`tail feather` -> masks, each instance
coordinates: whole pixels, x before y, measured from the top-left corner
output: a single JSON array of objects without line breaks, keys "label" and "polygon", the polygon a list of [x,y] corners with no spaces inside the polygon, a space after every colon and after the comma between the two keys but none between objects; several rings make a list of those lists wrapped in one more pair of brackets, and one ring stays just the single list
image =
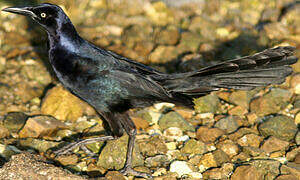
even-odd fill
[{"label": "tail feather", "polygon": [[163,78],[159,80],[160,82],[168,91],[177,95],[180,94],[190,96],[199,96],[204,95],[212,91],[218,90],[222,88],[232,89],[249,90],[261,86],[265,86],[271,84],[280,84],[284,82],[286,77],[292,73],[292,69],[289,65],[296,63],[298,59],[292,54],[295,48],[290,46],[283,47],[279,47],[268,49],[253,55],[227,61],[226,62],[191,72],[171,75]]}]

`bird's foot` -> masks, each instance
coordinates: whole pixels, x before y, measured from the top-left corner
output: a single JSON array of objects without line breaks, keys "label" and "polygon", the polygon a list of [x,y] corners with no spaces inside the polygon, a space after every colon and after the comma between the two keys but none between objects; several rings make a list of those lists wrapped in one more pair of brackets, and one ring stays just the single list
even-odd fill
[{"label": "bird's foot", "polygon": [[116,139],[112,136],[106,136],[102,137],[99,137],[87,139],[77,141],[69,144],[53,152],[53,153],[55,156],[56,157],[62,155],[66,155],[71,154],[72,151],[78,147],[82,147],[81,148],[84,152],[90,156],[96,156],[96,154],[88,150],[85,146],[85,145],[101,141],[104,141]]},{"label": "bird's foot", "polygon": [[128,166],[126,166],[120,170],[118,171],[121,173],[125,176],[127,175],[131,175],[139,177],[144,177],[142,178],[150,179],[148,178],[152,179],[152,176],[150,174],[142,172],[137,171]]}]

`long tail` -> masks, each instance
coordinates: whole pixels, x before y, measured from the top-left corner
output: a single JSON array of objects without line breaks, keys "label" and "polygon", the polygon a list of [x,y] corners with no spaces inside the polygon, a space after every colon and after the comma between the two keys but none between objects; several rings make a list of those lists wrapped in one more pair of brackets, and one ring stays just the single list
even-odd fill
[{"label": "long tail", "polygon": [[284,82],[286,77],[292,73],[292,68],[288,66],[297,62],[297,58],[293,55],[294,47],[288,46],[284,47],[279,47],[268,49],[250,56],[248,56],[232,60],[213,66],[212,66],[195,71],[186,73],[168,75],[156,80],[159,82],[172,94],[177,96],[192,97],[204,95],[212,91],[216,91],[222,88],[232,89],[249,90],[259,86],[264,86],[272,84],[280,84]]}]

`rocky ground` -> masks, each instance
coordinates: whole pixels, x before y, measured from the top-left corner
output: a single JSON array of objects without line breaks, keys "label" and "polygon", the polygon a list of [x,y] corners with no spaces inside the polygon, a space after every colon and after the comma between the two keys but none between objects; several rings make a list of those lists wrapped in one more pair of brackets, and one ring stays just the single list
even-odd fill
[{"label": "rocky ground", "polygon": [[[276,179],[285,180],[300,179],[300,135],[298,127],[300,123],[300,61],[293,66],[294,72],[283,85],[258,88],[251,91],[219,91],[195,100],[195,109],[187,109],[164,103],[143,109],[135,109],[129,112],[139,130],[134,155],[134,169],[151,173],[155,179],[174,179],[178,178],[193,179]],[[82,36],[95,44],[156,68],[165,72],[180,72],[192,70],[218,63],[224,60],[251,54],[275,45],[291,45],[297,47],[296,56],[300,57],[300,6],[288,8],[292,0],[243,0],[239,1],[219,0],[166,0],[162,1],[138,0],[91,0],[55,1],[49,0],[62,6],[71,18]],[[52,150],[60,147],[63,142],[72,142],[78,139],[99,136],[105,133],[102,123],[92,108],[69,93],[57,82],[47,61],[45,33],[28,19],[16,15],[0,12],[0,168],[0,179],[86,179],[99,176],[105,179],[135,179],[131,176],[125,177],[116,171],[124,165],[127,136],[105,143],[96,143],[86,146],[89,150],[100,155],[91,158],[80,149],[76,149],[73,154],[54,158],[49,155]],[[0,2],[1,9],[7,6],[23,5],[24,1],[13,0]],[[38,3],[34,1],[26,1],[27,4]]]}]

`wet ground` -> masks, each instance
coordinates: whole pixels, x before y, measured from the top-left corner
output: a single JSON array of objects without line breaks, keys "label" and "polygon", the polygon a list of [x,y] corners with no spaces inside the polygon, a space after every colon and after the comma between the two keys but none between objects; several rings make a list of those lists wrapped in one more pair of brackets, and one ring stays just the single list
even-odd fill
[{"label": "wet ground", "polygon": [[[195,179],[300,179],[300,135],[299,131],[300,115],[300,61],[293,66],[294,73],[281,85],[258,88],[251,91],[219,91],[195,100],[195,109],[187,109],[169,104],[157,104],[149,108],[132,110],[130,114],[139,129],[134,157],[134,164],[137,170],[149,172],[157,179],[174,179],[178,178]],[[297,47],[296,56],[300,58],[300,5],[291,0],[244,0],[240,1],[200,0],[157,1],[139,0],[76,0],[72,1],[46,1],[58,4],[66,11],[75,25],[80,35],[99,46],[146,64],[165,72],[181,72],[193,70],[226,60],[258,52],[266,48],[281,45],[291,45]],[[134,179],[130,176],[125,177],[116,171],[122,167],[125,161],[126,136],[112,142],[91,144],[87,148],[100,156],[91,158],[80,149],[76,149],[72,155],[54,158],[48,156],[49,149],[60,147],[62,142],[72,142],[78,139],[97,136],[105,133],[101,120],[96,115],[93,109],[66,91],[55,78],[47,60],[46,33],[28,19],[12,14],[0,12],[0,175],[0,179],[38,179],[48,178],[81,179],[92,177],[101,177],[109,179]],[[8,6],[23,5],[24,1],[0,1],[0,9]],[[26,5],[45,1],[26,1]],[[31,171],[29,166],[36,170]]]}]

